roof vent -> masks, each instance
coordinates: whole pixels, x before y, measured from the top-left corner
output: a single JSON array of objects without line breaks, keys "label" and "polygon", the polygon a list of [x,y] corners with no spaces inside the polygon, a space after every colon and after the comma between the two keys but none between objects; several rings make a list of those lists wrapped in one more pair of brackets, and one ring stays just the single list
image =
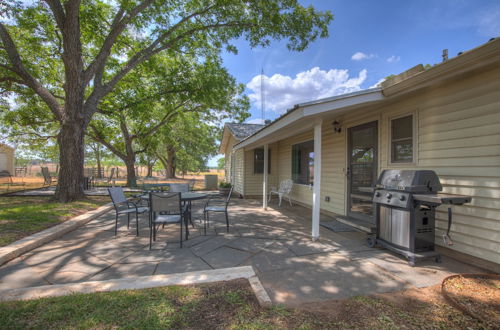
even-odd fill
[{"label": "roof vent", "polygon": [[270,119],[266,119],[264,122],[265,125],[269,125],[271,122],[271,120]]},{"label": "roof vent", "polygon": [[448,49],[443,49],[442,54],[442,61],[444,62],[448,60]]}]

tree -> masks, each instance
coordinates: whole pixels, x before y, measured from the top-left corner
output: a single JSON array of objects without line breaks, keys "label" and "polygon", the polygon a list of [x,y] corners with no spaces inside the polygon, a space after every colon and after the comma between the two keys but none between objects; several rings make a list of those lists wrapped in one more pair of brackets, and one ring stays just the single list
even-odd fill
[{"label": "tree", "polygon": [[217,144],[216,142],[219,135],[220,128],[209,118],[207,114],[191,113],[180,115],[177,120],[164,127],[159,136],[160,141],[157,147],[157,156],[166,170],[166,178],[174,178],[177,170],[186,175],[187,171],[196,172],[206,168],[206,164],[209,158],[217,153]]},{"label": "tree", "polygon": [[127,170],[127,186],[136,186],[136,175],[135,171],[137,155],[145,152],[155,141],[156,134],[159,130],[182,114],[193,113],[204,114],[204,120],[215,120],[219,121],[225,118],[236,118],[240,121],[247,116],[248,100],[243,94],[244,86],[237,84],[234,78],[227,73],[221,66],[219,58],[204,59],[202,62],[189,56],[177,57],[160,56],[146,65],[142,65],[119,84],[114,92],[102,102],[98,112],[90,124],[89,136],[105,146],[125,163]]},{"label": "tree", "polygon": [[202,56],[220,52],[224,47],[231,51],[237,51],[230,41],[237,38],[245,38],[252,47],[269,45],[272,39],[288,39],[288,49],[300,51],[306,48],[311,41],[328,35],[328,25],[332,18],[331,12],[318,12],[312,7],[303,7],[295,0],[244,1],[238,0],[189,0],[179,1],[155,0],[118,0],[114,1],[96,0],[45,0],[27,4],[20,1],[2,2],[0,29],[0,83],[3,90],[22,95],[31,93],[44,102],[52,117],[59,125],[57,137],[60,153],[60,169],[56,197],[61,201],[69,201],[83,196],[84,137],[88,126],[103,99],[114,90],[118,83],[138,66],[145,63],[159,53],[190,53]]},{"label": "tree", "polygon": [[222,157],[217,160],[217,167],[220,171],[221,170],[225,168],[225,157]]}]

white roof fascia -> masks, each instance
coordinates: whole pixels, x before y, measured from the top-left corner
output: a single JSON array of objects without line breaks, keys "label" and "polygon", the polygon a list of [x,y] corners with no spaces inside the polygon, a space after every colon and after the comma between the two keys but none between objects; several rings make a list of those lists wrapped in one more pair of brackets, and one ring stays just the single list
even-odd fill
[{"label": "white roof fascia", "polygon": [[252,136],[235,145],[233,148],[236,150],[252,144],[269,135],[303,118],[320,114],[365,103],[368,103],[382,100],[385,98],[380,87],[356,92],[318,100],[299,104],[290,113],[266,127]]},{"label": "white roof fascia", "polygon": [[303,109],[295,109],[281,119],[271,124],[270,126],[266,127],[252,136],[235,145],[233,149],[237,150],[255,142],[289,125],[303,117]]},{"label": "white roof fascia", "polygon": [[304,106],[304,116],[309,116],[318,115],[323,113],[332,111],[353,106],[365,103],[374,102],[379,101],[384,99],[381,89],[378,88],[347,95],[326,102],[314,103]]}]

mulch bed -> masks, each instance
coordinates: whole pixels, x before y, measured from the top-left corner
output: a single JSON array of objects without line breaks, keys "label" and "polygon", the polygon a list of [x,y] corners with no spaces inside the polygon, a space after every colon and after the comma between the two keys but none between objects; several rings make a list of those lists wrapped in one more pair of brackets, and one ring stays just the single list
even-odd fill
[{"label": "mulch bed", "polygon": [[464,274],[460,275],[452,275],[443,280],[442,285],[442,291],[443,295],[448,302],[456,308],[469,315],[491,326],[496,326],[500,327],[500,275],[490,274]]}]

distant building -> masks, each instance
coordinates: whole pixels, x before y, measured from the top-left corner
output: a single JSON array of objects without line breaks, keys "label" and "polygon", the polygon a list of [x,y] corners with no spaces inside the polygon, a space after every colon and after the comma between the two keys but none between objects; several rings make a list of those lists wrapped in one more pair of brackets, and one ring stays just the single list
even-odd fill
[{"label": "distant building", "polygon": [[12,147],[2,143],[0,143],[0,171],[7,171],[13,175],[14,175],[14,157],[15,149]]}]

